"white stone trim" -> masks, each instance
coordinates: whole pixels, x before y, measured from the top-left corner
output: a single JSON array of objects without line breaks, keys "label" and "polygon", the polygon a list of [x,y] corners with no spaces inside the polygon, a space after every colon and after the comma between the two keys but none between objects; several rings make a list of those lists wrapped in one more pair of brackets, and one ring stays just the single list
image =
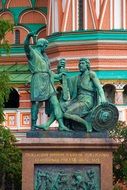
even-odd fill
[{"label": "white stone trim", "polygon": [[51,0],[50,0],[49,4],[48,17],[48,23],[47,28],[48,26],[48,32],[47,32],[49,36],[50,34],[51,22],[51,14],[52,16],[51,11]]},{"label": "white stone trim", "polygon": [[127,41],[123,40],[86,40],[74,41],[70,41],[68,38],[68,41],[56,42],[50,43],[48,47],[52,47],[57,45],[61,45],[62,43],[62,47],[64,45],[76,45],[89,44],[87,45],[92,44],[95,45],[93,44],[98,44],[99,46],[99,43],[110,44],[108,43],[115,44],[127,44]]},{"label": "white stone trim", "polygon": [[112,31],[113,27],[113,0],[110,0],[110,28]]},{"label": "white stone trim", "polygon": [[[88,56],[84,56],[84,57],[88,58],[89,59],[105,59],[109,60],[110,59],[114,59],[112,60],[117,59],[118,60],[123,59],[127,60],[127,56],[115,56],[117,55],[113,56],[108,55],[104,56],[96,55],[92,56],[86,55]],[[65,56],[64,59],[69,60],[76,60],[82,58],[83,56],[76,56],[75,58],[74,56],[72,57]],[[61,57],[58,57],[50,59],[50,61],[51,63],[57,61],[58,61],[64,57],[59,56]],[[116,66],[112,66],[112,68],[115,67],[115,68],[118,67],[123,68],[121,67],[125,68],[125,65],[119,65],[121,66],[114,65]],[[109,68],[109,65],[102,65],[102,67]],[[96,66],[95,63],[94,66]],[[98,66],[101,67],[101,65]]]},{"label": "white stone trim", "polygon": [[67,0],[62,0],[62,5],[63,13],[65,11],[66,1]]},{"label": "white stone trim", "polygon": [[20,104],[21,102],[25,103],[32,102],[29,100],[20,100]]},{"label": "white stone trim", "polygon": [[84,0],[84,8],[85,12],[84,15],[85,27],[84,27],[86,31],[88,28],[87,26],[88,22],[87,24],[88,19],[87,14],[87,5],[88,7],[87,2],[88,4],[87,0]]},{"label": "white stone trim", "polygon": [[123,0],[123,29],[126,29],[126,0]]},{"label": "white stone trim", "polygon": [[75,22],[76,18],[75,11],[75,0],[72,0],[72,31],[76,30],[75,29]]},{"label": "white stone trim", "polygon": [[55,0],[55,4],[53,5],[55,5],[54,12],[54,31],[57,32],[59,31],[59,27],[58,16],[59,18],[58,11],[58,4],[57,0]]},{"label": "white stone trim", "polygon": [[90,0],[88,0],[91,12],[92,19],[93,23],[94,29],[96,29],[96,26],[93,13],[92,10],[91,3],[93,2]]},{"label": "white stone trim", "polygon": [[99,19],[100,13],[100,0],[96,0],[96,11],[97,19]]},{"label": "white stone trim", "polygon": [[78,6],[79,8],[79,2],[80,1],[76,0],[76,30],[80,29],[79,28],[79,16],[78,18],[79,11]]},{"label": "white stone trim", "polygon": [[65,16],[65,21],[63,31],[64,33],[66,30],[67,23],[69,12],[70,4],[70,0],[68,0],[66,1],[67,5],[67,9],[65,13],[63,14],[67,14]]},{"label": "white stone trim", "polygon": [[122,24],[121,21],[121,7],[122,1],[120,0],[115,0],[114,3],[114,29],[121,29]]},{"label": "white stone trim", "polygon": [[106,1],[104,7],[102,14],[102,15],[99,28],[100,30],[102,28],[103,20],[106,8],[108,0],[104,0]]}]

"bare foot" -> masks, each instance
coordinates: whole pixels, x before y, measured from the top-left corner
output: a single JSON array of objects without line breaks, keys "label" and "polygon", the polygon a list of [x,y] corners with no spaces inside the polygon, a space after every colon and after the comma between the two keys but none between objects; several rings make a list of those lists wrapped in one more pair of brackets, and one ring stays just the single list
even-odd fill
[{"label": "bare foot", "polygon": [[72,131],[70,129],[63,125],[64,126],[59,126],[59,128],[57,128],[61,131]]}]

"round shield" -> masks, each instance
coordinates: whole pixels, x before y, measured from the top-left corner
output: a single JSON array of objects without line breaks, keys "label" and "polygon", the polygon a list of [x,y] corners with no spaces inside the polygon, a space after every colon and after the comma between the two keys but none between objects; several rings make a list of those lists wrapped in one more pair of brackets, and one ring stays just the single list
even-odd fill
[{"label": "round shield", "polygon": [[103,104],[96,106],[94,110],[92,111],[91,118],[91,124],[93,129],[97,131],[102,131],[109,130],[115,127],[117,123],[119,114],[118,111],[117,107],[114,105],[110,103],[107,103]]}]

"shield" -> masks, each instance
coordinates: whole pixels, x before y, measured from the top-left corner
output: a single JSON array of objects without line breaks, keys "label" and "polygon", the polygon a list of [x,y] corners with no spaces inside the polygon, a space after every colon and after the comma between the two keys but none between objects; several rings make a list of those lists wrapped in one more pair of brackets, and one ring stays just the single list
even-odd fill
[{"label": "shield", "polygon": [[116,125],[118,120],[119,113],[118,110],[116,106],[110,103],[104,103],[106,104],[102,104],[95,107],[92,112],[90,117],[91,123],[93,129],[100,132],[113,129]]}]

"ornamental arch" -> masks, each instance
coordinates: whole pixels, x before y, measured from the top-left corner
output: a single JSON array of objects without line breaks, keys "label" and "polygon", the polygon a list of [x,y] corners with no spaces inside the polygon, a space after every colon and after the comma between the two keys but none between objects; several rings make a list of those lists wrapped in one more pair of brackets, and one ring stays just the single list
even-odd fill
[{"label": "ornamental arch", "polygon": [[46,28],[43,29],[38,32],[38,38],[46,38]]},{"label": "ornamental arch", "polygon": [[14,41],[14,44],[18,45],[19,44],[24,44],[24,40],[29,31],[29,30],[22,26],[17,26],[15,27],[14,28],[14,34],[13,32],[14,38],[13,37]]},{"label": "ornamental arch", "polygon": [[13,88],[12,88],[10,92],[8,101],[6,103],[5,101],[4,107],[7,108],[18,108],[19,106],[19,94],[17,90]]},{"label": "ornamental arch", "polygon": [[123,88],[123,104],[127,104],[127,83]]},{"label": "ornamental arch", "polygon": [[103,87],[103,88],[105,95],[105,96],[108,102],[109,101],[111,103],[115,103],[115,93],[116,89],[114,85],[110,84],[105,84]]},{"label": "ornamental arch", "polygon": [[46,16],[42,13],[40,11],[32,10],[28,10],[28,11],[20,15],[19,22],[25,24],[32,23],[30,24],[37,23],[41,23],[41,24],[45,23],[46,25],[47,21]]},{"label": "ornamental arch", "polygon": [[31,0],[8,0],[7,5],[6,3],[6,8],[13,7],[22,7],[33,6],[31,4]]},{"label": "ornamental arch", "polygon": [[0,19],[8,20],[12,23],[14,23],[14,18],[11,12],[7,11],[3,12],[0,14]]}]

